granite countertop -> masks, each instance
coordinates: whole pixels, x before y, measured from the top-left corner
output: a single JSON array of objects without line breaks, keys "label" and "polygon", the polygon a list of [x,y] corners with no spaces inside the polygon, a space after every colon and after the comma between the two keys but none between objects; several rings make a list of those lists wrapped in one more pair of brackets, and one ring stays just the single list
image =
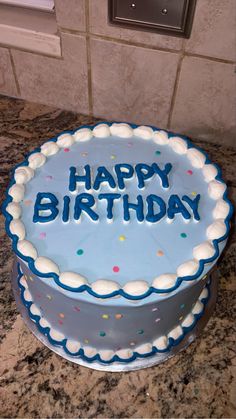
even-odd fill
[{"label": "granite countertop", "polygon": [[[218,300],[214,313],[201,336],[185,350],[163,364],[143,370],[127,373],[117,373],[99,372],[73,364],[63,359],[42,345],[25,326],[17,310],[11,290],[10,276],[13,258],[10,243],[5,234],[3,217],[1,214],[0,255],[1,288],[0,311],[2,329],[0,333],[1,339],[0,362],[1,375],[0,390],[0,416],[32,418],[45,417],[67,418],[76,417],[116,418],[120,417],[147,418],[172,417],[176,418],[211,417],[236,417],[235,356],[235,304],[236,288],[235,284],[236,246],[236,237],[232,233],[226,250],[219,264],[220,280]],[[61,131],[96,122],[94,118],[75,114],[46,106],[0,96],[0,142],[1,200],[8,182],[10,169],[23,159],[27,153]],[[236,150],[220,144],[194,141],[208,152],[212,160],[218,163],[223,169],[223,175],[229,186],[231,199],[236,202],[236,184],[235,180]]]}]

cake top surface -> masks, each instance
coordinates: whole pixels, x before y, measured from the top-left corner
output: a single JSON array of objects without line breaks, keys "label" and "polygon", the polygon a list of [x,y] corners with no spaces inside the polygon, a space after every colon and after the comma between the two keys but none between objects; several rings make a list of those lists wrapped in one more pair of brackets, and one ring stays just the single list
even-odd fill
[{"label": "cake top surface", "polygon": [[128,298],[143,298],[153,292],[168,292],[178,288],[181,282],[199,278],[211,268],[222,249],[221,243],[227,238],[232,208],[226,196],[226,186],[221,179],[218,167],[210,163],[205,153],[196,148],[184,137],[174,135],[165,131],[147,127],[113,123],[81,128],[73,132],[64,133],[46,143],[29,155],[28,159],[15,169],[5,205],[8,233],[12,237],[14,251],[26,261],[33,272],[43,277],[53,277],[57,285],[70,291],[81,292],[87,291],[96,296],[107,298],[118,293]]}]

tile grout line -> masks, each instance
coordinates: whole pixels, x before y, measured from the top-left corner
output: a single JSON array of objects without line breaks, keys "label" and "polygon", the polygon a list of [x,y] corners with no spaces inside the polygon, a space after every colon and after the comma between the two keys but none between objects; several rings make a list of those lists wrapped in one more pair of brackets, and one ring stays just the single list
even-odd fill
[{"label": "tile grout line", "polygon": [[183,40],[182,48],[177,68],[175,81],[174,85],[173,92],[171,100],[170,107],[168,115],[167,128],[168,129],[170,130],[172,119],[173,114],[176,101],[177,93],[179,85],[181,71],[182,67],[182,63],[185,56],[184,45],[185,47],[185,43]]},{"label": "tile grout line", "polygon": [[9,47],[9,52],[10,60],[11,64],[14,77],[17,91],[18,96],[21,97],[21,92],[20,87],[17,76],[16,69],[12,53],[11,49]]},{"label": "tile grout line", "polygon": [[88,100],[89,112],[89,116],[93,116],[93,102],[92,81],[92,76],[91,55],[91,49],[89,31],[90,16],[89,15],[89,4],[86,0],[85,3],[85,9],[86,29],[86,46],[87,66],[87,73],[88,93]]}]

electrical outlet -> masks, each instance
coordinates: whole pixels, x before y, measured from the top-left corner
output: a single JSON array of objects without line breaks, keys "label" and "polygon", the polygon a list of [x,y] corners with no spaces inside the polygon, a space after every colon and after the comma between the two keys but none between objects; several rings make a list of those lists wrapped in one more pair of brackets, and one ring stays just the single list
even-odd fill
[{"label": "electrical outlet", "polygon": [[174,36],[180,36],[188,38],[190,36],[196,0],[109,0],[109,19],[110,23],[131,29],[153,31]]}]

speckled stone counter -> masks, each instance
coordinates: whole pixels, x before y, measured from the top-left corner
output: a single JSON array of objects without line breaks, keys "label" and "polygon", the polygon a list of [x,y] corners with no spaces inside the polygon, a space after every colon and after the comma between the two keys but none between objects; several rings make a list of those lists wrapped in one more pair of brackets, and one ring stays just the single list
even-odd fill
[{"label": "speckled stone counter", "polygon": [[[4,220],[1,214],[0,254],[1,290],[0,304],[1,332],[0,367],[1,371],[0,394],[0,417],[36,418],[41,417],[60,418],[83,417],[100,418],[151,418],[168,417],[181,418],[236,417],[236,360],[235,305],[236,287],[235,283],[236,247],[236,238],[232,231],[228,246],[219,264],[220,280],[218,301],[213,315],[201,336],[183,352],[161,365],[144,370],[127,373],[111,373],[99,372],[75,365],[61,358],[42,345],[26,327],[17,311],[11,290],[10,275],[13,257],[10,244],[4,232]],[[1,201],[8,182],[11,168],[23,159],[24,155],[46,140],[65,129],[71,129],[83,124],[91,124],[95,122],[94,118],[74,114],[45,106],[3,97],[0,100],[0,141]],[[229,186],[231,199],[236,202],[236,182],[235,178],[236,158],[236,150],[222,145],[194,141],[209,153],[211,159],[219,164],[223,169],[223,175]]]}]

